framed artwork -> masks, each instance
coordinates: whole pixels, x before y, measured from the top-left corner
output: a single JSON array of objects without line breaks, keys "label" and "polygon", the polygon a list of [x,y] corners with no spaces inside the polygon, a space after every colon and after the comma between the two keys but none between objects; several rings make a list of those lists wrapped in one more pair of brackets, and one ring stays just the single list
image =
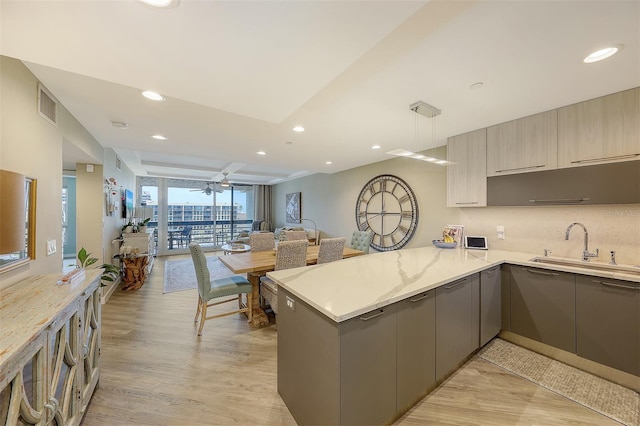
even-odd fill
[{"label": "framed artwork", "polygon": [[286,223],[300,223],[301,213],[301,192],[296,192],[287,194],[286,195]]}]

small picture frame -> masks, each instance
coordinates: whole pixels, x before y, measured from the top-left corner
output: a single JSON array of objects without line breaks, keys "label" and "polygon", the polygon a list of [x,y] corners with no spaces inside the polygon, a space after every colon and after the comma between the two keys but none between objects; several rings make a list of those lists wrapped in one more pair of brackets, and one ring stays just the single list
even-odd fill
[{"label": "small picture frame", "polygon": [[456,243],[458,247],[462,247],[464,243],[464,225],[446,225],[443,230],[443,236],[447,235],[451,236]]}]

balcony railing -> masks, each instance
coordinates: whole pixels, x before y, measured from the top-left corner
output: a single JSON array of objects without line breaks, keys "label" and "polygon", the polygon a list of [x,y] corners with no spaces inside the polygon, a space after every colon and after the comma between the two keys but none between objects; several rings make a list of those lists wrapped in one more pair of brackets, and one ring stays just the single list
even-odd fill
[{"label": "balcony railing", "polygon": [[[172,221],[168,223],[168,238],[165,247],[170,250],[187,247],[189,242],[194,242],[204,246],[219,246],[230,240],[237,238],[241,232],[250,232],[253,220],[219,220],[214,223],[213,221]],[[148,227],[157,227],[157,222],[149,222]]]}]

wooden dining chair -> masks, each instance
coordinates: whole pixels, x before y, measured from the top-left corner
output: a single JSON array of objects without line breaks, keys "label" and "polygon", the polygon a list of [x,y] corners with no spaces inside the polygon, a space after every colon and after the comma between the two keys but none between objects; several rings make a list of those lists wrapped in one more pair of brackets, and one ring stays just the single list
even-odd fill
[{"label": "wooden dining chair", "polygon": [[267,251],[275,249],[275,237],[273,232],[258,232],[249,234],[249,241],[248,243],[251,247],[251,251],[254,252]]},{"label": "wooden dining chair", "polygon": [[317,264],[329,263],[337,260],[341,260],[343,257],[344,248],[346,239],[343,236],[338,238],[326,238],[321,240],[320,243],[318,255]]},{"label": "wooden dining chair", "polygon": [[[308,244],[308,240],[304,240],[284,241],[280,242],[277,249],[274,270],[281,270],[306,266],[306,261]],[[277,314],[278,305],[277,304],[277,298],[278,288],[276,283],[266,276],[260,277],[260,294],[268,303],[271,307],[272,311]]]},{"label": "wooden dining chair", "polygon": [[[196,274],[198,285],[198,301],[197,310],[194,322],[198,322],[198,317],[200,317],[200,322],[197,335],[201,337],[204,324],[206,320],[217,318],[234,314],[247,312],[248,322],[252,321],[252,285],[246,278],[236,275],[229,277],[217,279],[211,279],[205,256],[201,247],[196,243],[191,243],[189,246]],[[213,306],[238,300],[240,305],[242,294],[247,294],[247,302],[246,307],[232,311],[207,317],[207,308]],[[210,300],[221,297],[232,296],[237,294],[237,297],[213,303],[209,303]]]}]

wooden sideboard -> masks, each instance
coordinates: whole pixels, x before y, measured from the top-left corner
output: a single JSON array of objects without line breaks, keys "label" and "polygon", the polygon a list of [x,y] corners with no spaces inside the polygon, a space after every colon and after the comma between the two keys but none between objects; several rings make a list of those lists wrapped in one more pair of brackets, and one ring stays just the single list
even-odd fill
[{"label": "wooden sideboard", "polygon": [[0,291],[0,425],[24,424],[29,425],[44,425],[54,423],[60,425],[79,425],[100,377],[100,342],[101,326],[100,277],[102,269],[86,270],[83,277],[69,284],[57,284],[61,274],[40,275],[31,277]]}]

